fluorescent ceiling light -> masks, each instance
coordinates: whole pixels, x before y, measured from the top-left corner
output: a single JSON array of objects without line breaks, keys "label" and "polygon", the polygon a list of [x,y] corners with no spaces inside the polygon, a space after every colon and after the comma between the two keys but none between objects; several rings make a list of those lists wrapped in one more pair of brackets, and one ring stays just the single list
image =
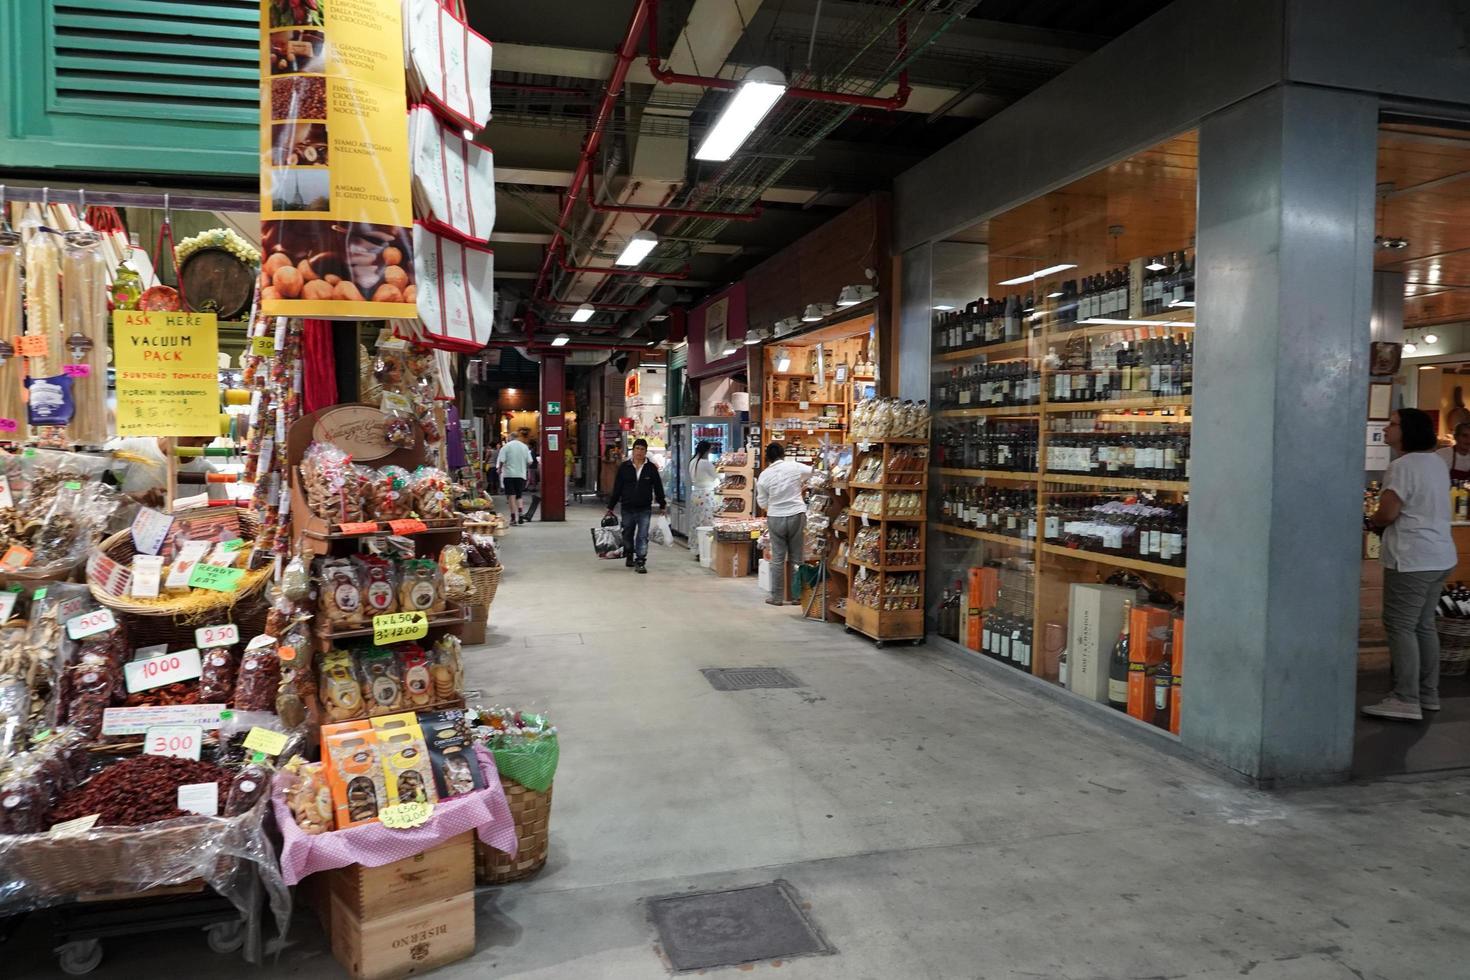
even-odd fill
[{"label": "fluorescent ceiling light", "polygon": [[1052,266],[1042,269],[1030,274],[999,282],[998,285],[1017,285],[1043,278],[1064,271],[1076,268],[1076,264],[1066,263]]},{"label": "fluorescent ceiling light", "polygon": [[550,343],[554,346],[558,347],[566,345],[570,339],[567,334],[560,334]]},{"label": "fluorescent ceiling light", "polygon": [[786,81],[783,74],[775,68],[761,66],[750,70],[735,93],[728,101],[694,154],[695,159],[709,161],[728,161],[750,136],[762,120],[786,92]]},{"label": "fluorescent ceiling light", "polygon": [[577,323],[583,323],[589,321],[595,313],[595,309],[592,305],[584,303],[579,306],[570,317],[571,321]]},{"label": "fluorescent ceiling light", "polygon": [[1160,262],[1159,257],[1153,257],[1145,267],[1148,271],[1161,271],[1169,267]]},{"label": "fluorescent ceiling light", "polygon": [[645,230],[639,230],[630,237],[623,250],[615,261],[616,266],[627,267],[636,266],[643,261],[659,242],[657,236]]},{"label": "fluorescent ceiling light", "polygon": [[1195,321],[1165,321],[1141,319],[1120,319],[1095,317],[1077,321],[1083,325],[1153,326],[1166,327],[1196,327]]},{"label": "fluorescent ceiling light", "polygon": [[1176,308],[1185,307],[1192,308],[1196,306],[1196,302],[1189,300],[1178,300],[1172,302],[1169,304],[1171,308]]},{"label": "fluorescent ceiling light", "polygon": [[937,304],[932,307],[933,311],[948,312],[955,310],[955,306],[944,304]]}]

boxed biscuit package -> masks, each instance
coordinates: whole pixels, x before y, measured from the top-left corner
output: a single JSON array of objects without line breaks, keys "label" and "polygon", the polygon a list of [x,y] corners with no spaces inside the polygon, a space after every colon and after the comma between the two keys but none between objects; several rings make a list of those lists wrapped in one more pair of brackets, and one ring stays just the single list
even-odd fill
[{"label": "boxed biscuit package", "polygon": [[440,798],[449,798],[485,788],[485,782],[474,753],[463,711],[457,710],[420,712],[418,718],[428,749],[435,781]]},{"label": "boxed biscuit package", "polygon": [[337,829],[344,829],[377,820],[387,798],[377,737],[367,721],[352,721],[323,727],[322,732],[322,747],[326,770],[326,778],[332,794]]}]

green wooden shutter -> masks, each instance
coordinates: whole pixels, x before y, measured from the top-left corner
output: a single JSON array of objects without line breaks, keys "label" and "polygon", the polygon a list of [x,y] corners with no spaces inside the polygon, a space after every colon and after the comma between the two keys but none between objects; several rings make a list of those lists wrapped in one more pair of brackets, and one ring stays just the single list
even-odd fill
[{"label": "green wooden shutter", "polygon": [[201,174],[223,176],[254,174],[258,170],[259,0],[29,0],[23,3],[0,3],[0,37],[6,64],[0,71],[0,103],[7,107],[0,128],[0,166],[59,169]]}]

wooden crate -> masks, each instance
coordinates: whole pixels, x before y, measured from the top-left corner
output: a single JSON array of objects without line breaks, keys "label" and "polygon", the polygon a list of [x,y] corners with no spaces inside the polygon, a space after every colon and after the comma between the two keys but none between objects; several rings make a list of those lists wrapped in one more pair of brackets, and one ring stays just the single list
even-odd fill
[{"label": "wooden crate", "polygon": [[375,919],[359,919],[336,895],[332,899],[331,943],[334,956],[354,980],[387,980],[425,973],[444,965],[469,957],[475,950],[475,896],[472,889],[446,898],[418,903],[406,910]]},{"label": "wooden crate", "polygon": [[340,903],[357,919],[371,920],[424,907],[429,903],[460,894],[474,888],[475,860],[472,832],[466,832],[442,844],[416,855],[379,867],[367,867],[357,864],[327,872],[327,889],[335,904]]},{"label": "wooden crate", "polygon": [[714,569],[718,577],[745,577],[749,575],[751,556],[751,541],[736,542],[716,541],[713,564]]}]

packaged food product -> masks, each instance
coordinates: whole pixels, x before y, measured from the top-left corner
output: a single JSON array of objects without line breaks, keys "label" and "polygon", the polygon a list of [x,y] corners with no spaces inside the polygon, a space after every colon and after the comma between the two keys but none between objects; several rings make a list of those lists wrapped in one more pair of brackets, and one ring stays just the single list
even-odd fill
[{"label": "packaged food product", "polygon": [[331,649],[322,660],[318,683],[318,694],[324,719],[330,722],[340,722],[363,717],[366,713],[362,690],[354,674],[350,652],[342,649]]},{"label": "packaged food product", "polygon": [[394,566],[389,560],[375,555],[354,556],[352,560],[356,566],[358,579],[362,586],[363,620],[397,611],[396,578]]},{"label": "packaged food product", "polygon": [[223,815],[227,817],[237,816],[250,810],[270,786],[271,769],[263,763],[251,762],[242,767],[237,773],[231,783],[230,788],[225,800]]},{"label": "packaged food product", "polygon": [[442,518],[452,516],[452,502],[449,492],[449,477],[441,470],[433,467],[421,466],[412,473],[412,489],[415,510],[420,518],[427,519]]},{"label": "packaged food product", "polygon": [[389,465],[377,470],[372,486],[372,512],[378,520],[395,520],[409,517],[414,507],[414,499],[411,489],[412,475],[401,466]]},{"label": "packaged food product", "polygon": [[405,707],[403,680],[397,659],[392,650],[387,648],[372,648],[360,652],[355,656],[356,671],[365,704],[370,715],[378,715],[400,711]]},{"label": "packaged food product", "polygon": [[332,793],[337,829],[344,829],[376,820],[386,798],[382,770],[376,737],[370,726],[364,722],[349,722],[346,730],[338,726],[325,726],[322,731],[322,742],[327,781]]},{"label": "packaged food product", "polygon": [[321,583],[320,604],[321,614],[329,627],[349,627],[359,625],[363,620],[362,583],[358,574],[357,565],[349,558],[323,559],[319,564],[318,576]]},{"label": "packaged food product", "polygon": [[384,775],[386,798],[390,804],[421,802],[435,802],[437,798],[429,757],[421,729],[414,714],[409,712],[373,719],[373,727],[377,738]]},{"label": "packaged food product", "polygon": [[234,694],[237,674],[237,665],[235,656],[229,648],[219,647],[204,651],[201,660],[200,693],[200,702],[226,704],[230,702]]},{"label": "packaged food product", "polygon": [[442,577],[436,562],[430,559],[413,559],[402,563],[400,571],[400,583],[398,588],[399,612],[422,611],[427,613],[440,612],[445,608]]},{"label": "packaged food product", "polygon": [[466,602],[470,597],[472,588],[470,580],[464,569],[466,559],[465,551],[461,546],[451,545],[442,549],[440,556],[442,571],[443,592],[446,601],[458,603]]},{"label": "packaged food product", "polygon": [[404,684],[406,707],[419,708],[427,707],[434,702],[433,683],[427,653],[417,644],[409,643],[397,645],[396,649]]},{"label": "packaged food product", "polygon": [[464,683],[461,650],[461,642],[458,637],[447,634],[438,639],[432,647],[430,661],[430,672],[434,697],[435,701],[447,701],[458,697],[464,689]]},{"label": "packaged food product", "polygon": [[298,826],[304,833],[314,835],[332,830],[334,825],[334,808],[331,790],[327,783],[324,763],[319,762],[309,763],[300,758],[291,760],[284,770],[296,778],[286,794],[286,801]]},{"label": "packaged food product", "polygon": [[243,653],[235,687],[235,709],[245,711],[268,711],[274,709],[280,674],[280,661],[275,643],[260,643],[250,647]]},{"label": "packaged food product", "polygon": [[445,710],[419,713],[418,718],[428,749],[439,798],[445,799],[485,788],[484,778],[474,754],[471,740],[462,710]]}]

